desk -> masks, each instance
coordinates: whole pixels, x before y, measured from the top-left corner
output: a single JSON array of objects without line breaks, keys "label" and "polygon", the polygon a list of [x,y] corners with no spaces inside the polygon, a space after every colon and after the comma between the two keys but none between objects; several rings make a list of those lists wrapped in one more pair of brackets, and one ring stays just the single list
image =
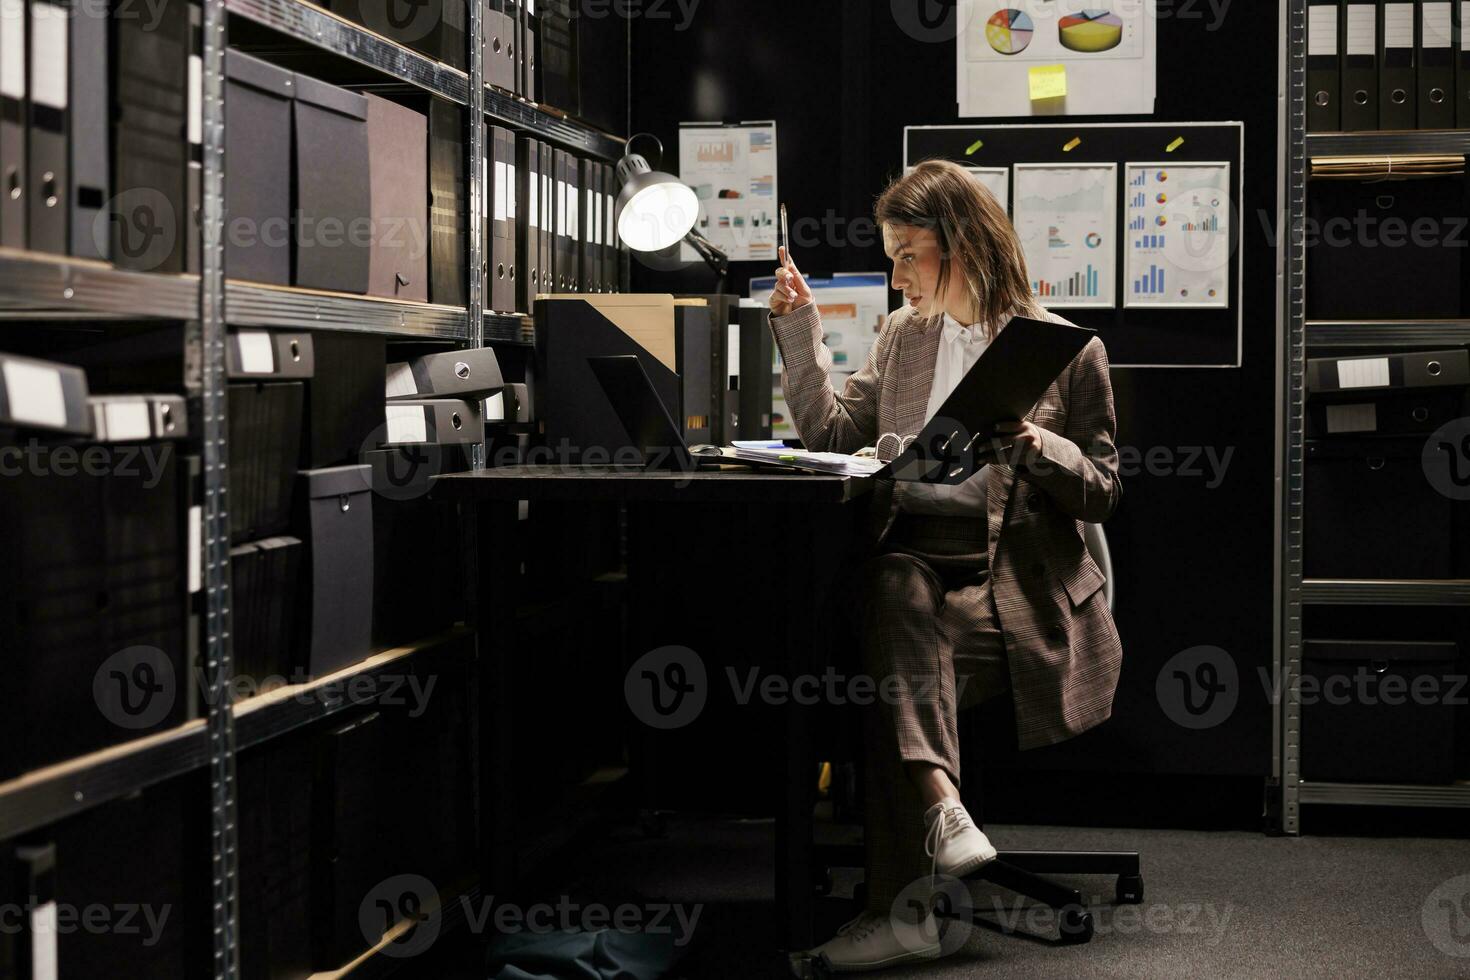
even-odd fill
[{"label": "desk", "polygon": [[[785,595],[809,597],[799,615],[788,616],[784,652],[788,677],[816,672],[825,658],[831,624],[825,617],[846,554],[853,545],[864,507],[852,503],[867,494],[870,482],[843,476],[742,470],[663,472],[605,466],[552,465],[510,465],[435,478],[432,495],[476,505],[479,565],[475,609],[481,666],[480,679],[481,752],[482,848],[485,893],[500,894],[515,880],[513,804],[514,790],[506,767],[493,764],[512,750],[515,734],[510,723],[509,659],[518,649],[513,615],[490,615],[515,608],[520,557],[513,548],[496,547],[497,542],[514,541],[519,500],[617,501],[650,511],[641,517],[656,517],[671,505],[738,504],[770,508],[772,537],[751,542],[767,554],[771,566],[785,569]],[[816,773],[805,709],[792,700],[783,710],[787,747],[781,808],[776,821],[776,900],[787,950],[811,947],[813,892],[811,863],[812,813]]]}]

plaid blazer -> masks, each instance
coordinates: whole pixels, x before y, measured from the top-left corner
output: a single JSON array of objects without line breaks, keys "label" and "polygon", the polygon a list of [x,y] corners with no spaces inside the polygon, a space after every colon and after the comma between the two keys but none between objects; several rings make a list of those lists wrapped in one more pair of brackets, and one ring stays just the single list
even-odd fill
[{"label": "plaid blazer", "polygon": [[[1114,443],[1116,424],[1107,357],[1101,339],[1094,337],[1049,388],[1026,419],[1042,430],[1040,457],[1030,466],[993,463],[987,487],[987,549],[995,608],[1004,639],[1016,709],[1019,748],[1026,749],[1061,742],[1109,718],[1122,658],[1121,643],[1101,592],[1104,577],[1084,546],[1083,522],[1102,523],[1114,512],[1121,494]],[[897,456],[902,438],[918,434],[923,425],[941,336],[942,316],[922,317],[909,307],[890,314],[861,370],[849,377],[840,394],[830,385],[831,353],[823,346],[820,315],[814,302],[785,316],[769,318],[781,355],[784,396],[804,445],[818,451],[850,452],[875,444],[880,460]],[[881,547],[898,513],[894,481],[877,480],[871,499],[868,525],[873,545]],[[1069,322],[1048,312],[1053,322]]]}]

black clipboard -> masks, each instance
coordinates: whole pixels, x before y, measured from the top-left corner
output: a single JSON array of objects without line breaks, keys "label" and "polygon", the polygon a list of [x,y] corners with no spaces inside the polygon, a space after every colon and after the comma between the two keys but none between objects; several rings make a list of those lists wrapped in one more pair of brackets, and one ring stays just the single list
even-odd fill
[{"label": "black clipboard", "polygon": [[1098,331],[1068,324],[1014,316],[966,374],[911,443],[874,476],[904,481],[951,485],[963,482],[979,469],[977,454],[988,446],[998,422],[1024,419],[1053,382],[1069,365]]}]

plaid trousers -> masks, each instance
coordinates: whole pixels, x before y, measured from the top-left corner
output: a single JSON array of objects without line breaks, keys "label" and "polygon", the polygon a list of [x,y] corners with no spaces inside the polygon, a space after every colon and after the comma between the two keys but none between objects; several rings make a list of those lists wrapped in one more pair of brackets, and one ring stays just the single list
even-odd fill
[{"label": "plaid trousers", "polygon": [[869,911],[909,916],[916,914],[909,900],[927,901],[930,859],[925,852],[924,803],[905,771],[905,763],[926,762],[943,768],[958,788],[961,778],[956,713],[1004,692],[1011,684],[1004,644],[993,601],[987,564],[984,520],[900,513],[883,551],[858,568],[857,595],[862,605],[860,649],[865,673],[878,684],[876,704],[864,708],[864,785],[867,903]]}]

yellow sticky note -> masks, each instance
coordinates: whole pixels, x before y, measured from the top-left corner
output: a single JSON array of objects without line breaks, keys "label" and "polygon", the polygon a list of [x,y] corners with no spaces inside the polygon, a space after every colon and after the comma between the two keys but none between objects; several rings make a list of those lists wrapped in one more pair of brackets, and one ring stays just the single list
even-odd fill
[{"label": "yellow sticky note", "polygon": [[1064,97],[1067,93],[1066,66],[1061,64],[1036,66],[1029,69],[1029,83],[1030,97],[1033,101],[1045,99]]}]

